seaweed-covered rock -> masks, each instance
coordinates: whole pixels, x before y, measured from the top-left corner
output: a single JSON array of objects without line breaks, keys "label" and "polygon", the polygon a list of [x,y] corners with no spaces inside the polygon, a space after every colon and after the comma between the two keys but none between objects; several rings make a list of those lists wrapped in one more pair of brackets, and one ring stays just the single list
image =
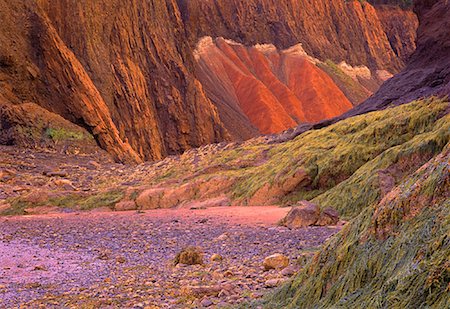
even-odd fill
[{"label": "seaweed-covered rock", "polygon": [[290,212],[287,215],[282,224],[289,228],[300,228],[315,225],[318,220],[319,220],[320,216],[320,211],[319,207],[315,204],[311,203],[307,201],[300,201],[297,207],[292,208]]},{"label": "seaweed-covered rock", "polygon": [[322,226],[335,225],[338,223],[339,219],[339,212],[332,208],[327,208],[322,211],[318,220],[315,225]]}]

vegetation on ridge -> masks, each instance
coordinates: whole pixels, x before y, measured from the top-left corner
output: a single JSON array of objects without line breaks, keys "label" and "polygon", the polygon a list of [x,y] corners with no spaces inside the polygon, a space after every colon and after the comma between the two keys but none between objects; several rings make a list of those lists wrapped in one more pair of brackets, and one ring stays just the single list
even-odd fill
[{"label": "vegetation on ridge", "polygon": [[426,307],[447,308],[450,304],[449,286],[450,282],[450,241],[449,237],[450,217],[450,201],[448,189],[450,185],[450,144],[448,144],[442,154],[431,160],[415,173],[406,179],[379,203],[370,204],[336,236],[329,241],[321,252],[317,254],[309,265],[289,284],[267,299],[266,307],[303,308],[356,307],[379,308],[422,308]]},{"label": "vegetation on ridge", "polygon": [[[129,188],[132,194],[126,197],[134,201],[144,189],[153,187],[175,189],[185,184],[194,186],[193,190],[200,191],[201,183],[210,183],[214,178],[218,187],[223,182],[231,185],[224,187],[222,191],[203,196],[197,193],[190,194],[189,198],[211,198],[221,194],[227,195],[235,204],[254,205],[261,201],[251,199],[259,192],[268,188],[263,200],[273,204],[292,204],[303,199],[313,200],[323,207],[331,207],[339,210],[344,217],[350,218],[358,214],[365,206],[366,202],[371,203],[377,201],[388,187],[399,183],[408,171],[412,171],[441,150],[449,139],[450,130],[448,116],[443,117],[448,107],[448,102],[442,99],[430,98],[390,109],[375,112],[347,119],[323,129],[305,132],[293,140],[278,144],[270,144],[261,140],[255,140],[239,144],[229,144],[211,145],[189,151],[181,156],[169,158],[155,163],[147,163],[120,175],[112,177],[106,176],[96,181],[97,187],[93,196],[114,189],[123,190],[121,183],[133,183],[134,188]],[[299,172],[307,181],[292,185],[292,180]],[[76,208],[83,197],[70,199],[74,204],[65,206]],[[23,198],[19,198],[9,202],[16,206]],[[276,188],[280,187],[284,190],[270,191],[271,187]],[[290,186],[284,186],[285,182],[290,182]]]}]

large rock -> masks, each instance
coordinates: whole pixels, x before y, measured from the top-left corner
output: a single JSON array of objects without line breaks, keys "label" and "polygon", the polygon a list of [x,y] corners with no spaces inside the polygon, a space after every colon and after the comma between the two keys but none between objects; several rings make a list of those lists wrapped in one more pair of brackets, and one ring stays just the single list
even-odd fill
[{"label": "large rock", "polygon": [[188,247],[186,248],[185,248],[177,254],[174,260],[174,264],[176,265],[180,264],[191,265],[201,265],[203,264],[204,254],[202,249],[198,247]]},{"label": "large rock", "polygon": [[156,209],[161,208],[161,199],[166,189],[162,188],[152,188],[147,190],[146,190],[139,195],[136,200],[136,204],[139,208],[140,209],[144,210],[149,209]]},{"label": "large rock", "polygon": [[125,211],[136,210],[137,208],[137,206],[135,202],[133,201],[122,201],[118,203],[117,203],[114,208],[115,211]]},{"label": "large rock", "polygon": [[290,228],[299,228],[311,226],[316,224],[320,217],[320,210],[318,206],[314,204],[307,201],[300,201],[297,207],[293,207],[283,220],[282,224]]},{"label": "large rock", "polygon": [[276,176],[273,184],[267,183],[260,188],[250,199],[248,202],[249,205],[255,206],[268,205],[272,205],[278,203],[280,199],[297,188],[306,186],[310,184],[312,180],[308,173],[302,168],[300,168],[291,175],[287,176],[286,175],[289,171],[288,167],[287,169],[282,171]]},{"label": "large rock", "polygon": [[327,208],[323,210],[318,220],[315,225],[321,226],[325,226],[336,225],[339,221],[339,214],[335,209],[331,208]]},{"label": "large rock", "polygon": [[269,256],[264,259],[263,264],[265,270],[277,269],[280,270],[286,268],[289,264],[289,259],[287,256],[280,254],[274,254],[270,256]]}]

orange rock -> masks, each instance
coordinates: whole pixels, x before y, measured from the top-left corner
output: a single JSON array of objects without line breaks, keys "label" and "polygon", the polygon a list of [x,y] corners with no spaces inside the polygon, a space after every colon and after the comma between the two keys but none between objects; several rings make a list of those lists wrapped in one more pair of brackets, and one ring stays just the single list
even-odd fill
[{"label": "orange rock", "polygon": [[117,203],[114,208],[117,211],[123,211],[136,210],[137,208],[137,206],[135,202],[133,201],[122,201],[118,203]]},{"label": "orange rock", "polygon": [[237,106],[248,119],[262,134],[278,133],[292,127],[302,122],[313,122],[333,117],[342,114],[353,106],[328,75],[316,66],[308,61],[304,55],[274,50],[266,51],[260,48],[249,48],[220,38],[215,40],[204,38],[199,44],[197,51],[198,74],[209,95],[214,98],[221,98],[215,103]]},{"label": "orange rock", "polygon": [[319,219],[320,215],[320,210],[318,206],[314,204],[307,201],[302,201],[298,203],[298,206],[292,208],[291,210],[283,220],[283,225],[289,228],[295,229],[296,228],[301,228],[311,226],[316,224]]}]

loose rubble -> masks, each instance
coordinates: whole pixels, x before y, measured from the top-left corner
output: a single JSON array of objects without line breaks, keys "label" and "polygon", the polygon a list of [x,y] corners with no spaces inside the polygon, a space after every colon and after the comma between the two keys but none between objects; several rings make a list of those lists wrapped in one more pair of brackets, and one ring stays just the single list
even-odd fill
[{"label": "loose rubble", "polygon": [[[108,213],[84,213],[41,215],[29,217],[0,217],[0,254],[2,261],[0,268],[0,307],[37,307],[41,305],[59,307],[87,307],[184,308],[219,308],[248,302],[261,297],[287,280],[302,266],[296,260],[304,252],[313,252],[329,237],[337,232],[340,228],[318,227],[290,230],[276,226],[276,222],[289,210],[272,207],[225,207],[202,210],[154,210],[143,213],[134,212]],[[204,254],[203,264],[189,265],[183,261],[174,266],[174,259],[180,251],[188,247],[195,247]],[[264,267],[265,258],[272,256],[276,253],[283,256],[275,255],[278,264],[268,270]]]}]

